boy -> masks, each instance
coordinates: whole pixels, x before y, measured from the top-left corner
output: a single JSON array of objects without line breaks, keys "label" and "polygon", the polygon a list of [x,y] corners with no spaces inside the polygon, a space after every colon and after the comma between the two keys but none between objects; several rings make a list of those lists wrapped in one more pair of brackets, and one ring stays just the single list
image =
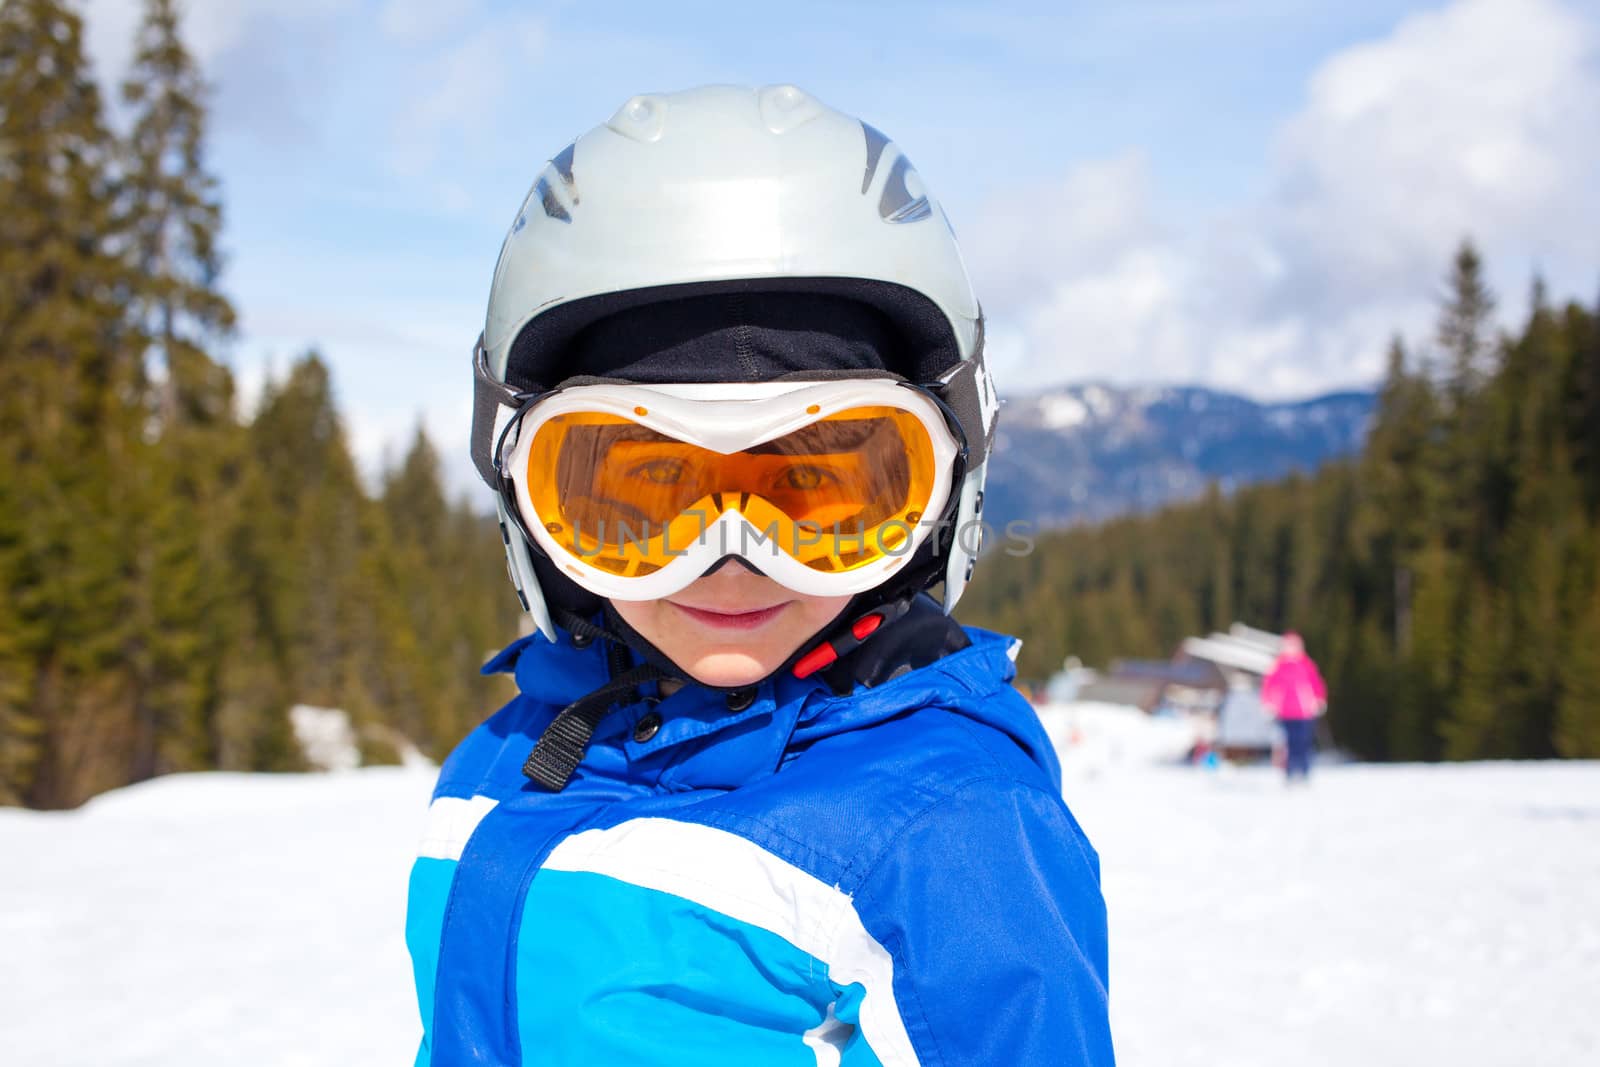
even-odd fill
[{"label": "boy", "polygon": [[[903,154],[878,132],[787,85],[758,90],[717,86],[631,100],[609,121],[557,154],[536,182],[501,251],[476,361],[475,461],[497,496],[512,579],[538,631],[501,652],[484,670],[513,672],[522,694],[464,740],[443,766],[411,885],[407,930],[425,1028],[419,1064],[1109,1064],[1105,923],[1096,856],[1059,797],[1059,766],[1033,712],[1011,688],[1010,639],[957,626],[948,616],[970,574],[996,403],[982,364],[982,322],[949,227]],[[923,591],[942,582],[942,605]]]}]

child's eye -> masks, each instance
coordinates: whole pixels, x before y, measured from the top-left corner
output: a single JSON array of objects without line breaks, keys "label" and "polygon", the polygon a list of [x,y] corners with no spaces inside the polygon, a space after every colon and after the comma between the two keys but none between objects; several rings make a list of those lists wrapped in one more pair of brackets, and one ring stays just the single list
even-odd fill
[{"label": "child's eye", "polygon": [[639,478],[657,485],[676,485],[683,480],[685,473],[684,464],[680,461],[672,459],[656,459],[639,464],[629,472],[631,477]]},{"label": "child's eye", "polygon": [[795,465],[787,468],[780,473],[777,480],[777,486],[783,489],[805,491],[816,490],[829,482],[838,481],[833,473],[823,468],[806,465]]}]

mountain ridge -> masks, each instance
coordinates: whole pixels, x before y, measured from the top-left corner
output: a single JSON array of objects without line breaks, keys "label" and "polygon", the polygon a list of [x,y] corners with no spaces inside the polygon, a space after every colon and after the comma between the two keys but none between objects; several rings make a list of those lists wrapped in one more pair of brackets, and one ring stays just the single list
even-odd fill
[{"label": "mountain ridge", "polygon": [[1240,394],[1196,385],[1117,386],[1094,380],[1008,396],[1003,402],[985,493],[985,520],[997,530],[1020,518],[1043,529],[1104,520],[1197,498],[1215,481],[1226,493],[1239,486],[1283,477],[1296,470],[1311,471],[1330,461],[1356,453],[1364,444],[1376,405],[1375,390],[1344,389],[1288,401],[1258,401]]}]

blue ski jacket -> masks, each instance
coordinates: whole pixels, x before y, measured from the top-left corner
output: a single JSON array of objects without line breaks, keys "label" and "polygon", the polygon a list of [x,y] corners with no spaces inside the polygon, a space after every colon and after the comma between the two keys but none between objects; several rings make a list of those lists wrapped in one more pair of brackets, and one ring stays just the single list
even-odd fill
[{"label": "blue ski jacket", "polygon": [[970,646],[841,697],[819,679],[768,681],[749,705],[734,711],[723,693],[690,684],[661,700],[620,706],[599,724],[585,759],[563,792],[547,793],[520,772],[541,731],[563,707],[609,681],[602,649],[525,637],[490,660],[485,672],[513,671],[521,694],[461,742],[441,770],[409,888],[407,930],[424,1030],[417,1065],[841,1065],[1110,1065],[1106,923],[1096,854],[1060,797],[1059,766],[1036,714],[1012,688],[1011,639],[969,628]]}]

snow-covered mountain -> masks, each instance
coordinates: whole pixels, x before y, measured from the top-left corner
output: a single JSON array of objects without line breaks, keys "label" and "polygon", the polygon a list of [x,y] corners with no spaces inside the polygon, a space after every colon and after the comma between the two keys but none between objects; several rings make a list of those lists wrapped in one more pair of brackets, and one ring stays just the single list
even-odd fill
[{"label": "snow-covered mountain", "polygon": [[1197,497],[1215,480],[1226,491],[1241,485],[1281,477],[1296,469],[1311,471],[1328,460],[1357,452],[1365,439],[1376,401],[1372,392],[1339,392],[1294,402],[1264,403],[1234,394],[1197,387],[1118,387],[1101,384],[1078,384],[1008,399],[1003,407],[985,495],[985,519],[1001,528],[1011,519],[1028,519],[1046,527],[1103,519]]}]

